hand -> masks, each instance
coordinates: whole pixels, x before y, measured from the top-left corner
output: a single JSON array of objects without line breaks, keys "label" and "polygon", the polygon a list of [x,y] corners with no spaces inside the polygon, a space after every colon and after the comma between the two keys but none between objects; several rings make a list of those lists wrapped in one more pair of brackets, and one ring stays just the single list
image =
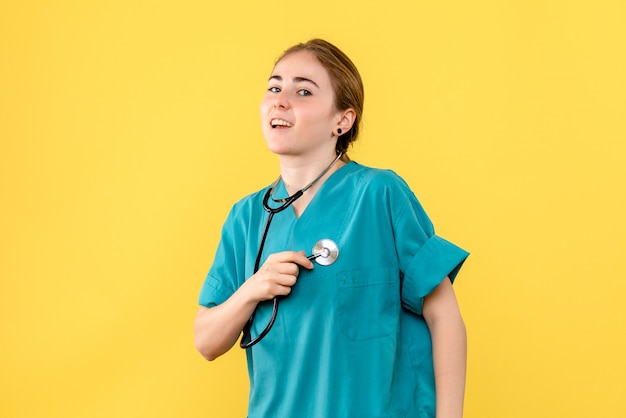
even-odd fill
[{"label": "hand", "polygon": [[305,255],[304,251],[297,252],[291,251],[283,252],[271,254],[257,272],[244,283],[245,288],[251,299],[257,302],[272,299],[277,296],[286,296],[290,293],[297,280],[300,268],[313,269],[313,264]]}]

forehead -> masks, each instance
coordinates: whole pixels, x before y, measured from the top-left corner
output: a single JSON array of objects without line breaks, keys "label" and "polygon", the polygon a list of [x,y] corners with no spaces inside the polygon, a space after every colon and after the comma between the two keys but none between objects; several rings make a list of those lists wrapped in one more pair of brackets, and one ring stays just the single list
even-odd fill
[{"label": "forehead", "polygon": [[311,79],[321,86],[323,84],[330,85],[330,77],[327,70],[319,61],[313,53],[305,50],[291,53],[283,57],[275,66],[272,72],[272,76],[279,76],[284,79],[303,78]]}]

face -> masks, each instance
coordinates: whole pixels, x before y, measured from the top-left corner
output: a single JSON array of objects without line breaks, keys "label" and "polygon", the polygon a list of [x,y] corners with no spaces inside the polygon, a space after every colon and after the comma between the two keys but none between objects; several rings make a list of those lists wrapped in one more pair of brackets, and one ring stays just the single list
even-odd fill
[{"label": "face", "polygon": [[334,106],[334,93],[328,73],[311,52],[299,51],[286,56],[277,63],[270,77],[266,93],[261,103],[261,117],[263,133],[270,150],[279,155],[315,156],[334,152],[337,137],[333,135],[339,126],[342,114]]}]

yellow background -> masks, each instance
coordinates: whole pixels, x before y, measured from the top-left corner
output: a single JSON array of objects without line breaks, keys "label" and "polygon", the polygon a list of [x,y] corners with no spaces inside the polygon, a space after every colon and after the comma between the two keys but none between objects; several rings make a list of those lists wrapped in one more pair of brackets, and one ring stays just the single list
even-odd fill
[{"label": "yellow background", "polygon": [[212,259],[222,223],[233,201],[271,182],[277,175],[276,159],[264,147],[257,110],[274,59],[286,46],[313,37],[325,37],[345,50],[360,68],[367,87],[363,136],[350,155],[363,164],[392,168],[407,179],[433,219],[440,234],[473,252],[456,285],[470,337],[466,417],[626,417],[625,253],[626,245],[626,4],[622,1],[382,1],[248,2],[174,1],[1,1],[0,16],[0,418],[245,417],[248,384],[243,352],[237,349],[209,364],[194,351],[192,329],[198,292]]}]

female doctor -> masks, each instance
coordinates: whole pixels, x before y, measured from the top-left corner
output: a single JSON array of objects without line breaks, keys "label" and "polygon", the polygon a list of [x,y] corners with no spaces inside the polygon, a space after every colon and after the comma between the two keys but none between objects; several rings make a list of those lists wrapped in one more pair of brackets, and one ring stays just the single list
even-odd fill
[{"label": "female doctor", "polygon": [[[236,202],[228,216],[214,260],[200,293],[200,308],[195,321],[195,346],[207,360],[214,360],[232,348],[245,330],[241,345],[246,348],[250,383],[248,418],[331,418],[462,417],[466,362],[466,332],[451,283],[469,253],[436,235],[431,222],[407,184],[392,171],[369,168],[350,160],[346,153],[350,144],[357,139],[363,108],[363,85],[357,69],[345,54],[327,41],[317,39],[288,48],[274,65],[261,106],[262,131],[270,151],[278,156],[280,176],[273,184]],[[331,265],[319,265],[307,257],[315,243],[323,238],[336,243],[338,255]],[[281,213],[271,214],[264,207],[264,199],[269,207],[287,206]]]}]

